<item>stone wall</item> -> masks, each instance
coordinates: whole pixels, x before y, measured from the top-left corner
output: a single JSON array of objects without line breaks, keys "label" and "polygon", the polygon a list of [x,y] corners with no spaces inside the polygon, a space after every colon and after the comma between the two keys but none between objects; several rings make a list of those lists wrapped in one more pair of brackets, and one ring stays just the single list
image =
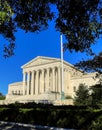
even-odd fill
[{"label": "stone wall", "polygon": [[8,89],[8,94],[13,95],[22,95],[23,93],[23,83],[21,82],[17,82],[15,83],[9,84]]},{"label": "stone wall", "polygon": [[81,76],[77,77],[77,76],[72,78],[71,80],[72,86],[72,94],[74,98],[75,92],[78,88],[80,84],[84,84],[88,87],[89,87],[98,83],[99,79],[95,78],[96,74],[97,73],[87,73],[89,74],[85,74]]}]

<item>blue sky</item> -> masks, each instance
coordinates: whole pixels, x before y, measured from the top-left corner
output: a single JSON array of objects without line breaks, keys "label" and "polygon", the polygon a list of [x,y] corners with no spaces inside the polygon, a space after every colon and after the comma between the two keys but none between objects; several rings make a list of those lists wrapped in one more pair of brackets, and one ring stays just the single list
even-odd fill
[{"label": "blue sky", "polygon": [[[21,66],[23,65],[37,56],[44,56],[60,58],[60,33],[55,30],[54,26],[54,22],[51,22],[49,28],[46,30],[39,33],[26,33],[23,31],[19,29],[17,33],[15,34],[16,36],[16,44],[15,55],[10,58],[4,59],[3,56],[3,51],[2,53],[3,45],[7,42],[1,35],[0,38],[0,92],[4,93],[2,94],[7,94],[8,88],[8,84],[15,82],[22,81],[22,77],[23,78]],[[73,64],[79,61],[83,58],[87,58],[85,54],[77,53],[71,53],[68,51],[67,50],[64,54],[64,60],[65,60]],[[93,48],[95,51],[96,52],[102,51],[102,45],[101,47],[102,40],[98,40],[97,43]],[[65,42],[65,39],[62,41]]]}]

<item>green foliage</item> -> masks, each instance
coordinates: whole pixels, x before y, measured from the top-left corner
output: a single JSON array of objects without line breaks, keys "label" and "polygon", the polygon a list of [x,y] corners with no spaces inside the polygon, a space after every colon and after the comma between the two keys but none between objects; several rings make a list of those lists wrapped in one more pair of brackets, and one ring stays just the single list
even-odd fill
[{"label": "green foliage", "polygon": [[89,105],[89,91],[87,86],[83,84],[80,84],[78,89],[75,94],[74,103],[76,105]]},{"label": "green foliage", "polygon": [[0,100],[5,100],[5,96],[0,96]]},{"label": "green foliage", "polygon": [[2,93],[0,91],[0,96],[2,96]]},{"label": "green foliage", "polygon": [[10,19],[11,16],[12,18],[13,13],[11,8],[7,1],[0,0],[0,25],[4,23],[5,21],[9,21]]},{"label": "green foliage", "polygon": [[[67,40],[67,42],[64,47],[65,49],[69,49],[70,51],[74,50],[78,52],[78,51],[85,52],[83,51],[89,52],[89,48],[92,46],[90,45],[95,43],[95,39],[100,37],[102,26],[101,21],[102,16],[101,1],[97,0],[90,1],[88,0],[34,0],[36,1],[28,0],[4,0],[6,1],[1,1],[1,9],[2,9],[0,13],[1,19],[3,22],[0,26],[0,32],[9,42],[13,44],[13,48],[12,46],[7,46],[5,50],[4,48],[5,56],[6,57],[13,55],[15,37],[14,34],[18,27],[26,31],[24,32],[38,32],[47,29],[49,25],[49,21],[54,20],[55,22],[55,26],[56,30],[57,30],[64,34]],[[55,11],[54,9],[52,12],[51,5],[55,6],[58,12],[58,16],[56,16]],[[11,53],[10,51],[11,48]]]},{"label": "green foliage", "polygon": [[[81,61],[74,66],[78,67],[86,71],[89,72],[91,71],[91,72],[93,71],[93,72],[96,71],[96,72],[99,72],[97,73],[96,78],[99,78],[102,83],[102,75],[99,75],[99,74],[102,74],[102,62],[101,62],[102,61],[102,52],[99,53],[98,55],[96,55],[94,54],[94,57],[91,58],[85,61]],[[100,73],[98,74],[98,73]]]},{"label": "green foliage", "polygon": [[85,51],[89,51],[90,46],[95,43],[95,41],[94,43],[96,37],[99,37],[100,33],[101,23],[101,19],[99,15],[99,13],[101,9],[101,0],[99,3],[99,0],[95,0],[91,1],[87,0],[60,0],[57,2],[57,6],[59,13],[59,15],[56,21],[56,27],[59,31],[63,33],[68,41],[69,42],[65,44],[65,49],[71,49],[69,50],[81,51],[81,52]]},{"label": "green foliage", "polygon": [[3,96],[1,92],[0,94],[0,100],[4,100],[5,98],[4,94]]},{"label": "green foliage", "polygon": [[74,104],[77,105],[83,105],[81,106],[85,105],[95,107],[102,108],[102,85],[100,84],[98,84],[91,86],[88,90],[87,86],[86,86],[82,84],[78,87],[80,88],[76,91],[76,95],[74,100]]},{"label": "green foliage", "polygon": [[97,84],[95,85],[94,85],[90,87],[92,100],[92,105],[96,105],[102,107],[102,85],[101,84]]},{"label": "green foliage", "polygon": [[[59,127],[67,128],[72,129],[92,130],[99,130],[99,128],[102,128],[101,122],[102,118],[102,110],[100,109],[89,109],[88,107],[72,106],[57,106],[47,105],[41,104],[28,103],[26,104],[13,104],[12,106],[8,105],[2,106],[0,109],[0,120],[7,121],[16,122],[27,123],[37,125],[44,125]],[[28,109],[28,104],[29,104],[29,108]]]},{"label": "green foliage", "polygon": [[102,115],[97,118],[95,119],[97,120],[92,121],[92,123],[90,127],[89,126],[89,130],[101,130],[102,128]]}]

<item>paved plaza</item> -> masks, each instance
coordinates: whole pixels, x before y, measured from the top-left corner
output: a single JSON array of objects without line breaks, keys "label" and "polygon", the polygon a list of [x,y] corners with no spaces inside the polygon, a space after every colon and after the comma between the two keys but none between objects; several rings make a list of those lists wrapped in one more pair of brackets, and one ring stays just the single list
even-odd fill
[{"label": "paved plaza", "polygon": [[57,128],[53,127],[43,126],[36,126],[28,124],[24,124],[11,122],[6,122],[0,121],[0,130],[73,130],[71,129]]},{"label": "paved plaza", "polygon": [[37,128],[33,128],[28,126],[29,127],[26,126],[14,124],[6,123],[0,123],[0,130],[41,130]]}]

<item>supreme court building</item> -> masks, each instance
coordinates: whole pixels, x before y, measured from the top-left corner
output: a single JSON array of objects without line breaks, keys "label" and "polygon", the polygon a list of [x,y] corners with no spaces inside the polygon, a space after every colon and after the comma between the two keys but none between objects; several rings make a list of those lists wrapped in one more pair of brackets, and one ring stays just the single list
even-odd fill
[{"label": "supreme court building", "polygon": [[63,61],[63,89],[62,86],[62,72],[61,59],[55,58],[45,57],[39,56],[35,58],[21,67],[22,69],[23,74],[23,78],[21,82],[17,82],[9,84],[8,89],[8,93],[6,96],[6,100],[9,101],[27,102],[32,101],[38,102],[49,101],[54,102],[62,100],[61,98],[62,92],[63,90],[64,95],[64,99],[69,96],[73,98],[74,98],[75,94],[75,92],[78,88],[81,83],[85,84],[85,85],[89,86],[93,85],[97,83],[97,80],[94,79],[95,75],[94,73],[86,73],[76,68],[71,64],[65,61]]}]

